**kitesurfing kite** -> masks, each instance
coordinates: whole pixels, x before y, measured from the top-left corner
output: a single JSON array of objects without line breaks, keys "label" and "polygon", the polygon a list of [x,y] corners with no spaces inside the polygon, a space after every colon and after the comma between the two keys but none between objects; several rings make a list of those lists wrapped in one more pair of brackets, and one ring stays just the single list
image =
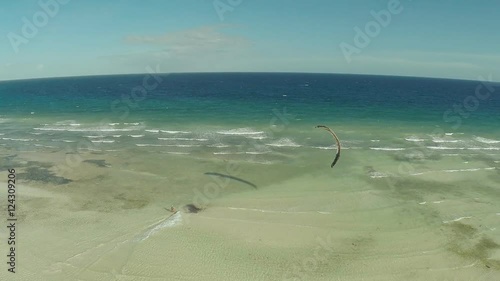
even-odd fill
[{"label": "kitesurfing kite", "polygon": [[337,162],[340,156],[341,146],[340,141],[336,134],[328,127],[323,125],[317,125],[316,128],[322,128],[328,131],[334,138],[336,142],[337,146],[337,151],[334,159],[331,165],[332,169]]}]

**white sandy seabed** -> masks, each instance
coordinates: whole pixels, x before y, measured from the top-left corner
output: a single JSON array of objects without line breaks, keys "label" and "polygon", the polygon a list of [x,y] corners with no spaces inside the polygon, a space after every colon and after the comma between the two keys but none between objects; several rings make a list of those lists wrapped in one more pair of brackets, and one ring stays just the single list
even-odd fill
[{"label": "white sandy seabed", "polygon": [[[227,188],[211,197],[207,202],[199,201],[207,208],[198,214],[186,213],[181,206],[192,202],[194,192],[185,186],[201,186],[209,180],[203,173],[209,171],[219,171],[214,164],[185,158],[181,155],[171,155],[167,162],[177,165],[166,171],[151,154],[132,161],[125,167],[120,157],[106,159],[110,167],[100,168],[84,163],[68,177],[75,180],[67,185],[54,185],[21,180],[17,187],[16,274],[7,272],[7,227],[0,227],[1,258],[0,280],[301,280],[500,280],[500,214],[497,176],[495,171],[483,169],[459,172],[438,172],[451,169],[444,159],[417,166],[422,171],[438,171],[396,178],[388,185],[390,162],[375,149],[369,154],[352,150],[335,169],[330,169],[328,161],[311,167],[274,166],[251,164],[241,167],[246,172],[235,175],[256,183],[257,189],[232,180]],[[6,214],[6,188],[0,188],[1,218]],[[146,163],[145,159],[151,159],[150,166],[142,170],[133,162]],[[324,151],[318,149],[309,156],[315,159],[323,157]],[[352,163],[378,163],[376,168],[359,166]],[[466,165],[483,168],[480,161],[471,161]],[[181,211],[173,214],[167,210],[172,204]],[[0,178],[7,179],[6,171],[0,173]]]},{"label": "white sandy seabed", "polygon": [[[464,225],[475,225],[474,216],[467,215],[443,221],[441,226],[435,225],[427,226],[429,208],[455,206],[457,202],[439,201],[421,203],[410,210],[396,200],[391,202],[381,198],[375,192],[363,191],[348,194],[339,192],[329,194],[337,198],[331,205],[323,198],[315,196],[305,199],[297,192],[296,196],[288,194],[278,208],[276,199],[265,199],[266,193],[256,198],[241,195],[219,201],[213,206],[198,214],[188,214],[181,211],[173,214],[158,208],[146,208],[138,212],[99,213],[90,211],[71,211],[65,210],[72,201],[67,197],[35,188],[21,185],[19,195],[25,203],[25,212],[37,212],[33,220],[17,221],[17,263],[15,275],[7,272],[5,265],[0,275],[3,280],[497,280],[498,273],[484,264],[500,260],[499,251],[487,252],[488,256],[474,255],[472,249],[481,241],[483,233],[468,230]],[[484,233],[498,240],[498,214],[484,220]],[[453,246],[471,252],[471,257],[463,257],[450,250]],[[3,227],[0,233],[5,240],[7,233]],[[296,208],[286,208],[287,203],[295,203]],[[356,206],[366,206],[364,211],[356,211]],[[306,201],[315,201],[317,209]],[[45,209],[35,209],[37,204]]]}]

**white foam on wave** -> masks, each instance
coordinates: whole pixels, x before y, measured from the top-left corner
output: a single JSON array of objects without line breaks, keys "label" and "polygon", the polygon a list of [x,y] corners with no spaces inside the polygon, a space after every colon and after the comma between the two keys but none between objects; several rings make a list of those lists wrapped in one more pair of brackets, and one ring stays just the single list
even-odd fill
[{"label": "white foam on wave", "polygon": [[58,126],[78,126],[82,125],[78,123],[77,124],[75,120],[65,120],[63,121],[59,121],[53,124],[42,124],[45,126],[51,126],[49,125]]},{"label": "white foam on wave", "polygon": [[172,138],[163,138],[159,137],[158,139],[160,140],[164,140],[168,141],[173,140],[177,140],[194,141],[208,141],[208,139],[204,138],[174,138],[176,137]]},{"label": "white foam on wave", "polygon": [[177,144],[135,144],[136,146],[143,147],[149,147],[147,146],[154,147],[198,147],[201,145],[197,145]]},{"label": "white foam on wave", "polygon": [[500,150],[500,147],[469,147],[471,148],[466,148],[469,150]]},{"label": "white foam on wave", "polygon": [[43,127],[37,127],[39,128],[34,128],[34,130],[45,131],[58,131],[79,132],[120,132],[133,131],[137,129],[133,128],[84,128],[80,129],[66,128]]},{"label": "white foam on wave", "polygon": [[139,123],[124,123],[124,125],[132,125],[137,126],[141,124]]},{"label": "white foam on wave", "polygon": [[112,137],[117,138],[121,137],[121,135],[112,135]]},{"label": "white foam on wave", "polygon": [[85,129],[67,130],[69,131],[90,132],[127,132],[137,130],[136,128],[97,128],[88,128],[90,129]]},{"label": "white foam on wave", "polygon": [[35,146],[39,147],[52,148],[57,148],[54,146],[49,146],[45,145],[35,144]]},{"label": "white foam on wave", "polygon": [[272,143],[266,144],[267,146],[280,147],[300,147],[302,146],[298,144],[287,138],[282,138]]},{"label": "white foam on wave", "polygon": [[369,148],[373,150],[390,151],[401,151],[406,149],[404,148],[397,148],[381,147],[371,147]]},{"label": "white foam on wave", "polygon": [[113,143],[116,141],[112,140],[91,140],[92,143]]},{"label": "white foam on wave", "polygon": [[229,145],[223,144],[215,144],[213,145],[208,145],[208,147],[223,148],[231,147]]},{"label": "white foam on wave", "polygon": [[135,144],[136,146],[143,147],[161,147],[166,145],[152,144]]},{"label": "white foam on wave", "polygon": [[405,138],[406,141],[415,142],[422,142],[426,140],[424,139],[413,136]]},{"label": "white foam on wave", "polygon": [[110,123],[107,125],[113,126],[118,125],[121,123]]},{"label": "white foam on wave", "polygon": [[376,139],[372,140],[369,141],[373,142],[380,142],[380,140]]},{"label": "white foam on wave", "polygon": [[325,150],[336,149],[336,147],[332,146],[325,147],[317,146],[319,147],[314,146],[311,148],[315,148]]},{"label": "white foam on wave", "polygon": [[236,155],[240,154],[244,154],[246,152],[235,152],[227,151],[224,151],[220,152],[215,152],[212,154],[217,155],[232,155],[232,154]]},{"label": "white foam on wave", "polygon": [[237,128],[239,129],[234,129],[222,131],[217,131],[218,134],[227,135],[260,135],[265,133],[262,131],[255,131],[250,128]]},{"label": "white foam on wave", "polygon": [[469,169],[456,169],[443,170],[441,171],[451,173],[454,172],[470,172],[482,170],[479,168],[471,168]]},{"label": "white foam on wave", "polygon": [[488,138],[479,137],[475,137],[477,138],[473,138],[477,141],[482,143],[491,144],[495,144],[500,143],[500,140],[486,139]]},{"label": "white foam on wave", "polygon": [[144,135],[127,135],[133,138],[140,138],[146,136]]},{"label": "white foam on wave", "polygon": [[202,145],[186,144],[167,144],[163,146],[172,147],[199,147]]},{"label": "white foam on wave", "polygon": [[261,140],[263,139],[265,139],[268,137],[264,136],[250,136],[247,138]]},{"label": "white foam on wave", "polygon": [[187,134],[191,132],[183,131],[167,130],[160,130],[160,132],[171,134]]},{"label": "white foam on wave", "polygon": [[430,149],[439,150],[463,150],[467,148],[463,147],[450,147],[434,146],[427,146],[426,148]]},{"label": "white foam on wave", "polygon": [[167,152],[167,154],[182,155],[188,155],[191,153],[185,152]]},{"label": "white foam on wave", "polygon": [[[321,149],[326,150],[337,150],[337,147],[329,146],[311,146],[311,148]],[[363,149],[362,147],[358,146],[345,146],[341,148],[346,150],[351,149]]]},{"label": "white foam on wave", "polygon": [[144,131],[154,133],[159,133],[160,130],[158,129],[147,129]]},{"label": "white foam on wave", "polygon": [[12,138],[4,138],[6,137],[2,138],[2,140],[6,140],[19,141],[26,142],[30,141],[34,141],[34,139],[28,139]]},{"label": "white foam on wave", "polygon": [[[445,202],[444,200],[440,200],[438,201],[434,201],[431,203],[438,204]],[[418,203],[420,205],[425,205],[428,203],[425,201]]]},{"label": "white foam on wave", "polygon": [[245,153],[245,154],[256,155],[267,154],[271,152],[269,151],[248,151],[246,152]]},{"label": "white foam on wave", "polygon": [[91,138],[102,138],[106,136],[101,135],[95,136],[91,135],[89,136],[85,136],[85,137],[93,139]]},{"label": "white foam on wave", "polygon": [[441,138],[433,137],[432,141],[435,143],[458,143],[459,141],[460,140],[446,139]]}]

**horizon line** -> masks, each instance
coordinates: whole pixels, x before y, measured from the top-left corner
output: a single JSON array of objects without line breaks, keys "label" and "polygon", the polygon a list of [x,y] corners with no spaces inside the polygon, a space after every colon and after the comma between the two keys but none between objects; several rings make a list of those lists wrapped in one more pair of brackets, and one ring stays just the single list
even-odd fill
[{"label": "horizon line", "polygon": [[[434,77],[422,76],[402,75],[380,74],[349,73],[321,72],[307,72],[285,71],[277,71],[273,72],[269,71],[216,71],[202,71],[198,72],[176,72],[154,73],[158,75],[183,74],[259,74],[257,73],[266,74],[309,74],[332,75],[341,75],[364,76],[386,77],[405,78],[428,79],[461,81],[478,82],[482,82],[484,81],[470,79],[460,78]],[[14,82],[34,80],[65,79],[66,78],[95,77],[141,75],[150,75],[151,73],[142,72],[144,73],[127,73],[105,74],[87,74],[79,75],[57,76],[40,77],[30,78],[19,78],[4,80],[0,79],[0,83],[5,82]],[[499,81],[487,81],[491,83],[500,83],[500,79]]]}]

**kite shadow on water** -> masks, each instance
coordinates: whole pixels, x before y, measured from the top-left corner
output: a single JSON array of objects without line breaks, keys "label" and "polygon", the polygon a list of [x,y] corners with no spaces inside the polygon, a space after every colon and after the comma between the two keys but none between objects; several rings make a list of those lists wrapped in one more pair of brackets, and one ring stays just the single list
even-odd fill
[{"label": "kite shadow on water", "polygon": [[257,186],[254,184],[250,182],[240,178],[229,175],[227,175],[215,172],[206,172],[203,174],[213,176],[217,176],[230,179],[244,183],[251,186],[255,189],[257,189]]}]

